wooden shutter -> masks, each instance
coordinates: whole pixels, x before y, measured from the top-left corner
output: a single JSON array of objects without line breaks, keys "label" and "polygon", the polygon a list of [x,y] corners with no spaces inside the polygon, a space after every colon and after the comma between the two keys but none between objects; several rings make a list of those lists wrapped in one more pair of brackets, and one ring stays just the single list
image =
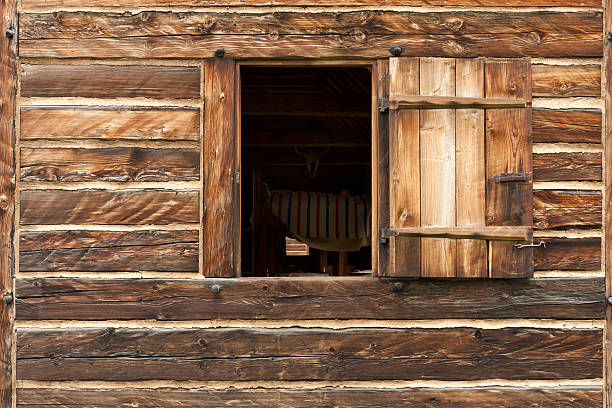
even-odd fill
[{"label": "wooden shutter", "polygon": [[236,65],[234,60],[207,60],[205,64],[204,78],[205,100],[203,151],[204,185],[203,220],[202,219],[203,231],[202,248],[203,254],[203,269],[205,277],[237,277],[238,241],[238,207],[236,144],[237,125],[236,104]]},{"label": "wooden shutter", "polygon": [[453,277],[504,278],[533,276],[533,247],[520,247],[532,240],[532,158],[531,123],[531,80],[529,59],[390,58],[388,100],[379,100],[382,111],[389,107],[389,229],[381,223],[381,245],[388,245],[389,259],[379,271],[379,275],[399,277]]}]

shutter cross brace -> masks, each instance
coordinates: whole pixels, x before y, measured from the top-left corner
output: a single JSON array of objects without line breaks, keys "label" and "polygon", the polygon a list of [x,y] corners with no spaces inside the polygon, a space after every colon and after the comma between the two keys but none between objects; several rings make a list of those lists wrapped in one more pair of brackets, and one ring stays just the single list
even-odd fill
[{"label": "shutter cross brace", "polygon": [[491,177],[487,179],[496,183],[512,182],[529,183],[529,173],[502,173]]}]

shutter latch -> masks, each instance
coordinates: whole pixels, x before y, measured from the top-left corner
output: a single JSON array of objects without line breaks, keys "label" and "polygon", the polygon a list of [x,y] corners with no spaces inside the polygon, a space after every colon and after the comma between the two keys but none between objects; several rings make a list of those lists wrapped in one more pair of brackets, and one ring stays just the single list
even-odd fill
[{"label": "shutter latch", "polygon": [[513,246],[519,249],[529,247],[541,247],[546,248],[546,242],[544,241],[540,241],[539,243],[535,244],[536,243],[526,244],[516,244]]},{"label": "shutter latch", "polygon": [[502,173],[491,177],[487,179],[489,180],[498,183],[511,182],[528,183],[529,179],[529,173]]},{"label": "shutter latch", "polygon": [[387,244],[390,237],[393,236],[398,236],[397,232],[393,231],[388,228],[381,228],[379,232],[379,242],[382,244]]}]

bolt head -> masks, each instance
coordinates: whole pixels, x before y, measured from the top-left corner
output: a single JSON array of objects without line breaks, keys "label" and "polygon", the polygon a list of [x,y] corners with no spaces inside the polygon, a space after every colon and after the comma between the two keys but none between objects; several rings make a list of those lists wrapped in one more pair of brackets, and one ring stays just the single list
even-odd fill
[{"label": "bolt head", "polygon": [[215,49],[214,56],[216,58],[222,58],[225,54],[225,50],[223,49],[217,49],[216,51]]},{"label": "bolt head", "polygon": [[402,55],[403,49],[402,47],[391,47],[389,50],[390,54],[394,57],[398,57]]},{"label": "bolt head", "polygon": [[221,291],[221,287],[219,285],[215,284],[213,285],[212,285],[210,290],[211,290],[212,293],[216,294],[220,292]]}]

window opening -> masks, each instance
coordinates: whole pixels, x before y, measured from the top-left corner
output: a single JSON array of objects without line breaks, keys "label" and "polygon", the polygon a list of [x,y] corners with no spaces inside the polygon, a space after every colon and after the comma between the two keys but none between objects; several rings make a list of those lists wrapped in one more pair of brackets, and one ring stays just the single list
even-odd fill
[{"label": "window opening", "polygon": [[[369,67],[320,67],[242,66],[240,71],[241,85],[241,253],[242,276],[357,276],[371,273],[371,104],[372,98],[371,73]],[[302,256],[290,255],[298,245],[302,246]]]}]

